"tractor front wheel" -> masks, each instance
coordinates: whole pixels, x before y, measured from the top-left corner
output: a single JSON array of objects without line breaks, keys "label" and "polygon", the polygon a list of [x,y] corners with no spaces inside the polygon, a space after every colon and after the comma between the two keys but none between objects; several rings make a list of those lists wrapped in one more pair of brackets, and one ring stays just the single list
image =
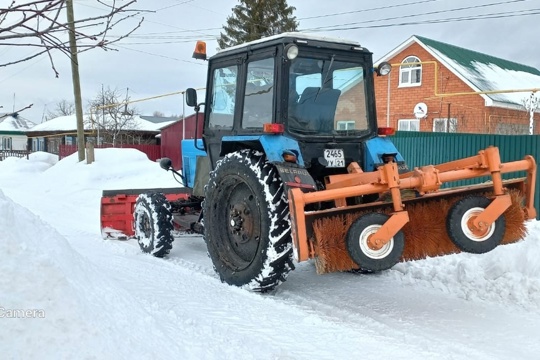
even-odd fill
[{"label": "tractor front wheel", "polygon": [[381,247],[374,246],[371,241],[372,236],[376,233],[389,218],[389,216],[381,213],[369,213],[360,217],[352,224],[347,233],[346,239],[348,252],[353,261],[359,265],[360,269],[355,270],[366,273],[387,270],[396,264],[401,258],[404,247],[404,236],[401,230],[387,243]]},{"label": "tractor front wheel", "polygon": [[263,153],[250,150],[243,150],[229,154],[218,163],[214,171],[210,175],[210,179],[205,191],[205,200],[203,204],[204,220],[204,235],[209,255],[220,278],[225,283],[261,292],[270,291],[282,282],[294,267],[292,261],[292,243],[288,204],[284,186],[275,167],[267,161]]},{"label": "tractor front wheel", "polygon": [[455,203],[449,211],[446,224],[448,234],[452,242],[462,251],[471,253],[480,254],[488,252],[492,250],[500,244],[504,236],[506,224],[503,214],[491,225],[484,228],[478,228],[474,226],[473,221],[492,201],[484,196],[468,196]]},{"label": "tractor front wheel", "polygon": [[172,247],[173,238],[172,233],[173,229],[171,207],[168,201],[162,193],[145,193],[138,196],[133,214],[134,218],[135,236],[142,251],[151,254],[156,257],[163,257],[169,253]]}]

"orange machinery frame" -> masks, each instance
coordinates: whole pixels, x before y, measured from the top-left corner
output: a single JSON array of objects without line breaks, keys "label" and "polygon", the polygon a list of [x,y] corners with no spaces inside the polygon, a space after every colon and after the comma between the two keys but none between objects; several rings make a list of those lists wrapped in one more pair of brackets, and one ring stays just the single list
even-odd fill
[{"label": "orange machinery frame", "polygon": [[334,175],[326,178],[326,190],[305,193],[299,188],[290,189],[288,194],[292,227],[293,243],[295,247],[295,256],[297,261],[304,261],[315,256],[314,251],[309,247],[306,223],[305,205],[334,200],[336,208],[320,211],[330,215],[333,211],[356,207],[346,205],[346,198],[387,192],[391,194],[393,211],[390,217],[370,239],[370,247],[381,249],[409,220],[409,216],[404,206],[400,190],[413,189],[422,197],[434,197],[446,195],[449,191],[438,191],[443,183],[486,176],[491,176],[492,184],[482,186],[481,188],[493,187],[493,202],[469,225],[481,232],[492,224],[511,204],[510,195],[506,194],[501,174],[519,171],[527,171],[527,176],[522,190],[525,197],[524,211],[526,219],[536,219],[536,211],[534,207],[534,196],[537,168],[533,156],[526,156],[523,160],[505,163],[501,162],[498,147],[489,147],[474,156],[433,166],[433,165],[416,168],[411,172],[399,174],[396,163],[386,163],[373,172],[363,172],[357,162],[348,166],[348,174]]}]

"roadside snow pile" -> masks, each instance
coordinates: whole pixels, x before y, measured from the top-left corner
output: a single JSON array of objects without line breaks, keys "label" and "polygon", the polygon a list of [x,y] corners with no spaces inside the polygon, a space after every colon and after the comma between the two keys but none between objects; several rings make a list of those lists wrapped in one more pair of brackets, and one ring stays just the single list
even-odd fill
[{"label": "roadside snow pile", "polygon": [[[0,323],[0,352],[3,358],[34,358],[47,357],[51,349],[56,349],[57,358],[76,358],[87,357],[90,349],[96,350],[92,341],[99,332],[90,325],[88,320],[79,316],[80,304],[63,272],[54,262],[48,253],[36,245],[46,246],[52,242],[61,240],[53,229],[43,224],[34,216],[8,199],[0,192],[0,265]],[[81,346],[69,346],[70,342]]]},{"label": "roadside snow pile", "polygon": [[[65,190],[66,188],[78,191],[82,189],[121,189],[154,188],[162,187],[167,188],[180,186],[174,179],[171,173],[161,169],[158,163],[150,161],[145,154],[135,149],[128,149],[109,148],[95,150],[95,162],[87,165],[86,161],[80,162],[76,153],[64,158],[51,168],[44,172],[40,180],[58,189]],[[126,184],[126,179],[131,180]]]},{"label": "roadside snow pile", "polygon": [[419,283],[436,288],[448,293],[455,294],[459,297],[469,300],[487,300],[507,304],[517,304],[528,309],[540,309],[540,222],[533,221],[527,224],[529,235],[519,243],[501,246],[489,253],[480,255],[460,254],[398,264],[393,269],[392,274],[401,278],[405,283],[414,284]]},{"label": "roadside snow pile", "polygon": [[[0,274],[0,337],[0,352],[2,358],[49,359],[92,358],[103,359],[132,358],[134,353],[143,358],[152,358],[164,336],[156,325],[155,321],[139,304],[135,299],[111,279],[109,274],[105,273],[72,248],[65,238],[31,212],[10,200],[0,190]],[[147,338],[147,328],[152,328],[152,335],[158,342]],[[129,336],[122,337],[122,341],[118,342],[119,334],[124,333],[129,328]]]},{"label": "roadside snow pile", "polygon": [[29,175],[43,172],[58,162],[58,157],[59,156],[44,152],[36,152],[29,155],[29,159],[23,158],[9,157],[0,162],[0,177],[5,178],[9,178],[13,176],[13,172],[21,172]]}]

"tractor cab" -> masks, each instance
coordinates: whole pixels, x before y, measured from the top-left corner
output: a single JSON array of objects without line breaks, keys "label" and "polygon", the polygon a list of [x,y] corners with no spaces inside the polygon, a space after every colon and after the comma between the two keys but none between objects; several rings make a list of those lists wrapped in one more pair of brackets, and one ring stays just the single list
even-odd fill
[{"label": "tractor cab", "polygon": [[[366,141],[377,136],[373,77],[374,71],[371,53],[356,42],[308,35],[300,33],[285,33],[222,50],[209,59],[208,77],[204,113],[203,143],[213,170],[217,161],[228,153],[247,148],[263,151],[270,161],[277,163],[295,162],[299,166],[307,169],[312,177],[318,180],[327,175],[342,172],[352,162],[366,163]],[[195,91],[189,90],[188,105],[196,106]],[[394,147],[382,152],[396,154]],[[195,58],[203,57],[196,50]],[[386,64],[384,70],[388,71],[390,65]]]}]

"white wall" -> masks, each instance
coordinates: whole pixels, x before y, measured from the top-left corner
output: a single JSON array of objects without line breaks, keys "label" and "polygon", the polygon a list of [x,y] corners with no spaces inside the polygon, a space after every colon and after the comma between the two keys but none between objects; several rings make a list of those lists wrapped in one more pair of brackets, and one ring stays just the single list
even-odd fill
[{"label": "white wall", "polygon": [[[0,150],[26,150],[27,148],[27,136],[25,135],[8,135],[0,134]],[[11,139],[11,149],[9,148],[4,148],[5,143],[7,145],[8,141],[7,141],[10,137]]]}]

